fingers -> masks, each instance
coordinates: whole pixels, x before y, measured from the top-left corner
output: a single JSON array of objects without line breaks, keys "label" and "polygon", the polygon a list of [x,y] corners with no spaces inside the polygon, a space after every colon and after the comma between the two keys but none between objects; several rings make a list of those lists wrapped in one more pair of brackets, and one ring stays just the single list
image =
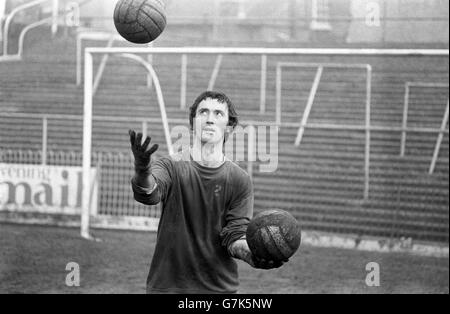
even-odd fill
[{"label": "fingers", "polygon": [[130,129],[129,131],[130,141],[132,148],[133,152],[137,152],[140,151],[144,155],[147,157],[151,156],[156,150],[158,150],[159,146],[158,144],[154,144],[150,149],[147,149],[151,141],[151,137],[147,136],[146,136],[145,140],[141,145],[143,134],[138,132],[136,136],[136,132]]},{"label": "fingers", "polygon": [[283,261],[277,261],[261,259],[258,259],[255,264],[257,265],[257,268],[266,269],[266,270],[271,269],[273,269],[281,267],[287,260]]},{"label": "fingers", "polygon": [[146,153],[147,156],[149,156],[153,154],[159,147],[159,145],[158,144],[154,144]]},{"label": "fingers", "polygon": [[150,144],[151,139],[152,138],[147,136],[144,142],[141,147],[141,151],[143,151],[147,157],[153,154],[159,147],[159,145],[158,144],[154,144],[150,149],[147,149],[149,144]]},{"label": "fingers", "polygon": [[140,147],[141,146],[142,138],[143,134],[141,133],[137,133],[136,139],[135,141],[135,145],[136,147]]},{"label": "fingers", "polygon": [[278,261],[276,262],[272,262],[271,264],[271,268],[277,268],[281,267],[284,263],[282,261]]},{"label": "fingers", "polygon": [[146,152],[144,151],[146,151],[151,139],[151,138],[147,136],[143,144],[142,145],[142,151]]},{"label": "fingers", "polygon": [[134,131],[130,129],[129,131],[130,141],[131,145],[134,146],[135,144],[135,139],[136,135]]},{"label": "fingers", "polygon": [[260,262],[261,268],[265,269],[269,269],[276,268],[278,267],[274,267],[275,262],[273,261],[269,261],[262,259]]}]

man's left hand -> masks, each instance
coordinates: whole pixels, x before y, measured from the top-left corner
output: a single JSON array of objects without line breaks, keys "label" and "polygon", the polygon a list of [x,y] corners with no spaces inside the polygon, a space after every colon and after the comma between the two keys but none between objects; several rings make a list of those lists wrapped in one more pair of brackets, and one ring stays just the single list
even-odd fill
[{"label": "man's left hand", "polygon": [[233,243],[230,249],[230,253],[232,257],[240,259],[246,262],[253,267],[259,269],[266,269],[266,270],[270,269],[279,268],[289,260],[279,261],[273,261],[269,260],[261,259],[255,256],[251,251],[245,238],[241,238]]}]

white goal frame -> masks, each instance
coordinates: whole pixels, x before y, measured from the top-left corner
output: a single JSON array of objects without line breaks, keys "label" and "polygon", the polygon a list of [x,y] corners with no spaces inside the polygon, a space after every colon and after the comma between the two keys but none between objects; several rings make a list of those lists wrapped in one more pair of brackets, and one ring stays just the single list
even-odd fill
[{"label": "white goal frame", "polygon": [[[89,226],[91,210],[90,205],[91,185],[89,175],[89,171],[91,167],[92,145],[92,113],[93,99],[96,85],[94,81],[93,60],[93,55],[92,48],[86,48],[85,53],[84,94],[83,132],[83,149],[82,172],[82,200],[81,223],[81,237],[88,239],[92,239],[89,233]],[[173,149],[170,135],[170,131],[168,121],[164,100],[158,77],[151,64],[135,54],[124,52],[119,52],[119,56],[133,60],[139,63],[145,67],[152,79],[153,85],[155,88],[163,125],[167,147],[170,155],[173,154]],[[105,57],[110,53],[116,53],[117,48],[103,48],[107,50],[104,54]]]},{"label": "white goal frame", "polygon": [[[91,165],[92,125],[93,83],[93,54],[116,54],[137,61],[143,65],[152,77],[157,95],[161,113],[169,154],[172,148],[169,127],[162,93],[158,78],[150,63],[136,54],[201,54],[251,55],[262,56],[263,72],[267,69],[264,63],[269,55],[275,55],[336,56],[394,56],[398,57],[417,56],[448,56],[450,51],[443,49],[316,49],[307,48],[303,49],[287,48],[228,48],[208,47],[158,48],[129,48],[125,47],[109,48],[90,47],[85,49],[84,68],[84,105],[83,128],[83,155],[82,168],[83,176],[81,226],[81,233],[82,237],[90,239],[89,230],[90,211],[89,204],[90,186],[89,173]],[[265,99],[265,75],[262,75],[261,94]],[[370,126],[370,130],[382,130],[386,129],[397,130],[396,128],[390,128]],[[367,127],[355,126],[348,126],[348,129],[366,130]],[[316,126],[310,125],[305,127],[317,127],[334,129],[333,125]],[[419,130],[428,131],[439,133],[443,130]],[[368,198],[368,188],[364,193],[364,199]],[[366,180],[368,180],[368,165],[366,165]],[[273,123],[279,126],[284,123]],[[294,126],[299,127],[298,123]],[[265,105],[260,107],[264,109]]]}]

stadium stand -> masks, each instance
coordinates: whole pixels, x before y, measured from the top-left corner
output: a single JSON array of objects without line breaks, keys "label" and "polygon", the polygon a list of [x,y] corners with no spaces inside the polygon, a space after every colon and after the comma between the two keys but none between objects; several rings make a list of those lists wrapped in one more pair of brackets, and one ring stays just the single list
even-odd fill
[{"label": "stadium stand", "polygon": [[[278,170],[273,173],[253,172],[256,209],[279,208],[292,212],[300,221],[305,229],[366,235],[401,237],[448,242],[449,214],[448,187],[449,179],[448,132],[444,137],[435,171],[432,175],[427,174],[438,134],[420,133],[407,133],[405,157],[400,157],[400,132],[372,131],[371,136],[370,198],[363,201],[365,132],[361,131],[346,131],[307,129],[300,147],[293,146],[298,128],[281,127],[279,137],[279,151]],[[2,113],[21,113],[19,117],[0,115],[0,145],[2,150],[40,150],[42,145],[42,120],[31,116],[37,114],[72,115],[72,118],[48,118],[48,151],[80,152],[82,143],[83,88],[75,85],[75,39],[70,36],[61,36],[51,39],[47,33],[40,29],[31,31],[26,44],[24,62],[0,63],[0,105]],[[110,58],[94,101],[93,151],[119,155],[120,167],[103,162],[101,167],[115,167],[114,177],[102,177],[101,183],[103,195],[99,211],[119,211],[133,202],[128,180],[131,175],[127,129],[142,127],[138,120],[143,117],[160,118],[155,93],[146,87],[145,71],[132,62],[118,58]],[[282,61],[367,63],[373,66],[371,121],[373,125],[401,126],[405,83],[411,81],[448,83],[449,58],[420,57],[400,58],[392,57],[312,57],[297,59],[286,57]],[[224,90],[236,104],[243,120],[273,121],[275,112],[275,64],[280,60],[269,58],[266,114],[259,114],[259,58],[225,58],[215,88]],[[323,76],[309,122],[363,125],[365,108],[364,76],[360,72],[327,70]],[[411,91],[408,125],[435,128],[439,128],[448,98],[448,89],[432,88],[418,88]],[[282,122],[299,123],[314,76],[314,71],[286,71],[283,75]],[[169,119],[185,119],[188,123],[188,110],[180,110],[180,56],[153,56],[153,63],[161,82]],[[188,105],[207,85],[216,58],[194,56],[189,58],[187,96]],[[148,132],[156,142],[161,143],[160,153],[167,152],[161,125],[148,124]],[[111,179],[118,180],[122,195],[128,195],[124,200],[107,193]],[[135,121],[113,121],[99,116],[130,117]],[[4,153],[2,161],[9,161]],[[90,43],[101,46],[105,43]]]}]

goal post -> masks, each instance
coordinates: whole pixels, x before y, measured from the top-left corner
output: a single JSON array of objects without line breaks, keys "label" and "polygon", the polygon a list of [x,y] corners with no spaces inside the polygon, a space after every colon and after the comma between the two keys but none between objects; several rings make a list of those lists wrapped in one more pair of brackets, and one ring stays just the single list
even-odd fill
[{"label": "goal post", "polygon": [[[82,177],[82,199],[81,222],[81,237],[88,239],[92,239],[89,232],[89,227],[91,211],[91,194],[92,186],[90,178],[90,174],[92,150],[92,114],[93,98],[95,90],[93,67],[93,55],[88,49],[85,50],[84,97],[83,122],[83,138]],[[144,66],[151,77],[155,87],[158,102],[167,146],[170,155],[173,154],[173,149],[170,135],[170,131],[162,91],[158,77],[151,64],[135,54],[120,52],[119,56],[133,60]],[[113,51],[106,51],[104,55],[115,53],[116,48],[106,48]]]},{"label": "goal post", "polygon": [[91,152],[92,130],[92,115],[93,93],[93,56],[86,51],[85,56],[85,67],[84,90],[83,126],[83,141],[82,176],[82,198],[81,221],[81,236],[86,239],[90,239],[89,230],[90,206],[90,202],[89,198],[91,186],[90,187],[89,173],[91,166],[91,158],[92,150]]}]

